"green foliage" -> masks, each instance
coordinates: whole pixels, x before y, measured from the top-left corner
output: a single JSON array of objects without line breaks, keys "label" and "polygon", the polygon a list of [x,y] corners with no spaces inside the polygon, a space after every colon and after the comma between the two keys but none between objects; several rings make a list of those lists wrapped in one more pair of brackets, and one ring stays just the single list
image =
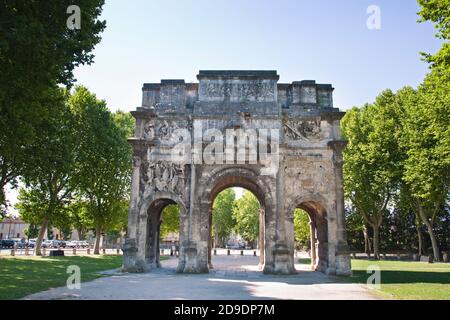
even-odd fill
[{"label": "green foliage", "polygon": [[[437,31],[436,37],[445,40],[450,40],[450,0],[418,0],[419,5],[421,6],[421,10],[419,13],[420,18],[419,22],[430,21],[434,24]],[[430,63],[432,67],[437,67],[439,66],[445,68],[445,73],[450,73],[450,44],[448,41],[443,43],[442,48],[434,55],[422,53],[426,60]]]},{"label": "green foliage", "polygon": [[236,223],[234,227],[234,231],[248,241],[253,241],[258,239],[259,233],[259,224],[260,204],[257,198],[249,191],[245,190],[243,196],[236,201],[233,210],[233,218]]},{"label": "green foliage", "polygon": [[180,228],[180,210],[178,205],[172,204],[174,205],[169,205],[167,206],[163,209],[161,219],[162,219],[162,223],[160,227],[160,238],[162,239],[166,237],[169,233],[178,233]]},{"label": "green foliage", "polygon": [[99,100],[84,87],[77,87],[74,93],[69,99],[69,103],[77,120],[79,150],[77,166],[78,170],[74,179],[77,183],[79,196],[86,200],[87,214],[93,222],[97,231],[115,227],[123,221],[127,211],[124,203],[128,198],[131,168],[131,152],[126,139],[125,130],[116,126],[112,115],[108,110],[104,101]]},{"label": "green foliage", "polygon": [[232,188],[228,188],[218,194],[214,202],[212,216],[213,234],[217,234],[218,240],[222,246],[225,244],[226,240],[231,234],[235,223],[233,219],[233,209],[235,198],[235,193]]},{"label": "green foliage", "polygon": [[75,165],[77,152],[75,122],[67,105],[67,94],[60,90],[54,90],[52,113],[41,122],[41,132],[32,143],[26,147],[29,160],[26,166],[27,174],[23,179],[25,186],[19,193],[19,202],[17,206],[22,218],[26,221],[38,224],[51,220],[56,222],[65,220],[64,215],[66,205],[70,199],[74,186],[72,182],[72,178],[76,169]]},{"label": "green foliage", "polygon": [[304,210],[296,208],[294,212],[294,238],[296,245],[296,247],[308,250],[310,247],[310,227],[309,222],[310,220],[308,214]]},{"label": "green foliage", "polygon": [[378,266],[381,272],[381,287],[373,292],[380,294],[383,298],[392,299],[425,300],[436,300],[449,299],[450,295],[450,265],[442,263],[435,263],[431,268],[429,264],[418,262],[396,261],[379,261],[354,259],[351,261],[353,277],[340,277],[343,281],[357,283],[366,284],[368,279],[367,270],[372,268],[373,265]]},{"label": "green foliage", "polygon": [[100,39],[99,35],[105,27],[105,22],[98,21],[104,0],[80,0],[75,3],[82,8],[81,12],[82,26],[81,30],[68,30],[66,21],[69,16],[65,11],[74,1],[64,0],[53,2],[44,0],[26,1],[13,0],[0,2],[0,115],[0,200],[0,215],[5,215],[7,205],[4,191],[5,185],[17,186],[17,176],[28,176],[27,168],[31,162],[27,146],[42,135],[42,128],[47,125],[46,118],[53,113],[53,100],[58,83],[69,86],[73,83],[73,71],[76,66],[83,64],[89,64],[94,60],[91,52]]},{"label": "green foliage", "polygon": [[118,255],[102,255],[97,257],[88,256],[54,257],[56,258],[42,257],[2,257],[0,264],[0,295],[0,300],[11,299],[18,299],[30,294],[66,285],[68,275],[66,272],[69,265],[78,265],[81,269],[81,281],[83,282],[92,280],[103,276],[98,272],[119,268],[122,262],[122,256]]},{"label": "green foliage", "polygon": [[391,90],[386,90],[377,97],[374,104],[367,104],[360,109],[354,108],[347,113],[342,120],[341,124],[343,135],[349,141],[344,153],[344,186],[345,194],[363,217],[366,222],[374,229],[374,255],[379,258],[379,229],[388,211],[386,209],[389,201],[401,182],[402,172],[402,162],[404,155],[399,145],[398,137],[401,133],[401,119],[403,115],[403,103],[404,95],[412,94],[413,90],[408,87],[396,95]]},{"label": "green foliage", "polygon": [[120,110],[119,110],[114,113],[113,114],[113,120],[118,128],[122,131],[122,135],[127,138],[133,137],[134,135],[135,128],[136,122],[134,117],[128,112],[124,112]]},{"label": "green foliage", "polygon": [[413,195],[428,203],[443,203],[448,195],[448,189],[450,177],[450,75],[437,68],[432,70],[418,90],[418,96],[416,101],[406,104],[406,114],[401,142],[403,146],[407,151],[407,157],[405,164],[404,180],[410,185]]},{"label": "green foliage", "polygon": [[30,224],[28,228],[24,229],[24,234],[30,239],[37,238],[37,237],[39,233],[39,226],[35,224]]}]

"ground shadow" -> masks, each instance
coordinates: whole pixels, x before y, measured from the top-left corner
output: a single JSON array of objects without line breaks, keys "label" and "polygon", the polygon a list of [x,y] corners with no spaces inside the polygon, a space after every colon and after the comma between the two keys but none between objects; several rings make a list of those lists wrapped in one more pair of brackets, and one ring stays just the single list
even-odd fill
[{"label": "ground shadow", "polygon": [[[414,283],[429,283],[450,284],[450,272],[426,272],[414,271],[392,270],[381,270],[381,280],[382,284],[391,284]],[[368,278],[372,274],[368,274],[365,270],[353,270],[353,276],[350,278],[351,282],[360,283],[366,283]]]}]

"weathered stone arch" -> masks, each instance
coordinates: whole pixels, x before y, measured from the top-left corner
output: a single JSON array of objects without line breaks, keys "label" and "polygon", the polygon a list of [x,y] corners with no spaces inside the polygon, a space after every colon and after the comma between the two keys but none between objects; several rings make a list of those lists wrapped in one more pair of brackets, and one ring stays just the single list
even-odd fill
[{"label": "weathered stone arch", "polygon": [[296,208],[303,209],[308,214],[310,221],[311,254],[311,269],[319,271],[326,272],[329,265],[329,250],[328,246],[329,230],[328,226],[329,212],[331,212],[332,205],[330,205],[326,198],[319,194],[311,192],[304,192],[292,200],[287,209],[287,232],[294,234],[293,227],[294,212]]},{"label": "weathered stone arch", "polygon": [[[261,270],[273,268],[273,254],[271,250],[276,240],[275,223],[276,206],[273,197],[273,190],[270,189],[270,177],[266,177],[259,175],[258,169],[241,166],[229,166],[229,167],[214,168],[207,176],[200,180],[201,187],[199,191],[201,202],[202,212],[207,212],[207,216],[203,218],[203,222],[208,218],[209,228],[205,237],[210,238],[211,218],[211,212],[214,199],[221,191],[231,187],[241,187],[246,189],[254,194],[260,203],[261,207],[260,224],[260,235],[259,239],[260,245],[260,254],[259,267]],[[209,249],[208,254],[208,259],[209,267],[211,267],[211,258]]]},{"label": "weathered stone arch", "polygon": [[169,192],[157,192],[148,195],[140,201],[140,207],[138,221],[137,243],[138,249],[138,253],[136,257],[136,264],[140,270],[149,271],[152,269],[160,267],[159,254],[159,232],[161,215],[164,208],[168,205],[173,204],[177,204],[180,209],[180,242],[184,235],[186,210],[186,206],[180,196]]},{"label": "weathered stone arch", "polygon": [[[127,236],[125,240],[123,269],[130,271],[145,271],[159,266],[155,246],[146,234],[157,232],[154,221],[167,203],[178,203],[181,209],[180,252],[178,271],[195,273],[208,272],[208,261],[212,200],[225,187],[240,186],[252,191],[265,209],[264,220],[265,231],[264,272],[287,274],[295,272],[294,263],[293,210],[300,205],[307,209],[316,220],[321,215],[326,223],[327,246],[326,273],[347,274],[351,273],[345,228],[342,171],[342,151],[345,145],[340,134],[340,120],[344,113],[333,107],[331,84],[318,84],[314,81],[296,81],[289,84],[279,83],[276,71],[221,71],[209,70],[198,73],[198,83],[186,83],[182,80],[164,80],[159,83],[144,84],[142,106],[131,113],[136,119],[135,137],[128,139],[133,148],[133,167],[130,205]],[[209,148],[210,138],[202,139],[209,129],[226,135],[225,142],[232,141],[233,145],[221,147],[220,135],[214,135],[214,156],[226,154],[226,162],[204,162],[203,151]],[[234,141],[239,139],[236,131],[229,136],[225,130],[239,130],[258,133],[258,139],[249,139],[244,144],[234,145]],[[258,147],[258,156],[246,152]],[[233,152],[238,149],[244,153],[243,158]],[[181,156],[174,160],[174,152]],[[227,157],[232,149],[232,157]]]}]

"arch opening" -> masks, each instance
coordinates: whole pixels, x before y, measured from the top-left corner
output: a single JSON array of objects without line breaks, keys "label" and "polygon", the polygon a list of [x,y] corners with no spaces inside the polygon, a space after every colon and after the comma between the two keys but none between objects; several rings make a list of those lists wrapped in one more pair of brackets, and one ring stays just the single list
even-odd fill
[{"label": "arch opening", "polygon": [[174,200],[167,198],[161,198],[153,201],[149,206],[147,210],[147,219],[145,257],[146,264],[153,268],[161,268],[162,255],[171,257],[172,258],[178,258],[179,254],[180,235],[181,215],[181,206]]},{"label": "arch opening", "polygon": [[[309,228],[308,232],[309,238],[309,253],[311,270],[325,272],[328,267],[328,231],[327,212],[324,206],[320,202],[308,200],[299,203],[294,210],[294,219],[293,228],[299,228],[299,219],[302,223],[306,222],[297,216],[305,213],[308,217],[308,222]],[[294,230],[294,234],[299,233],[299,230]],[[293,258],[298,260],[295,262],[301,262],[295,256]],[[306,228],[303,224],[303,233]]]},{"label": "arch opening", "polygon": [[[220,178],[211,190],[208,197],[209,207],[208,257],[208,267],[214,269],[221,268],[220,260],[225,258],[223,256],[215,258],[219,251],[224,255],[228,255],[228,250],[232,253],[246,256],[240,261],[252,269],[251,265],[257,264],[257,270],[262,270],[265,262],[265,226],[266,202],[264,193],[256,182],[247,177],[230,175]],[[218,209],[216,200],[220,200],[224,193],[228,193],[230,189],[243,193],[235,198],[234,205],[239,207],[233,208],[233,237],[229,238],[230,241],[217,241],[218,237],[214,222],[221,219],[215,219]],[[244,215],[247,221],[235,221]],[[252,230],[252,225],[257,224],[257,230]],[[235,268],[242,268],[245,266],[236,265]],[[245,203],[248,207],[240,208]]]}]

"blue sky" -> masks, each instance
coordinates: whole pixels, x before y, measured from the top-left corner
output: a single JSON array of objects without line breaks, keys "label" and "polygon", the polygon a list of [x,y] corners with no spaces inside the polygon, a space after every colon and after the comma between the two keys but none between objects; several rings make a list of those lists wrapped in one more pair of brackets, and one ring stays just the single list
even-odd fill
[{"label": "blue sky", "polygon": [[[108,22],[102,41],[95,49],[95,63],[90,66],[83,66],[75,72],[79,84],[85,85],[108,103],[110,109],[134,110],[141,103],[141,87],[144,82],[158,82],[163,78],[173,78],[195,81],[199,69],[274,69],[278,71],[281,82],[309,79],[322,83],[332,83],[335,88],[334,97],[335,106],[345,109],[373,101],[376,95],[385,88],[398,89],[405,85],[417,86],[427,72],[427,65],[420,60],[419,51],[434,52],[440,48],[440,41],[434,37],[434,29],[430,23],[417,23],[419,8],[415,0],[344,0],[340,1],[324,0],[307,1],[301,0],[152,0],[106,0],[102,18]],[[369,16],[366,12],[368,5],[378,5],[381,11],[381,30],[370,30],[365,26]]]},{"label": "blue sky", "polygon": [[[106,0],[102,18],[107,21],[107,27],[94,52],[96,56],[94,65],[79,67],[75,73],[78,83],[86,86],[107,102],[110,109],[134,110],[141,102],[141,90],[143,82],[158,82],[163,78],[183,79],[194,82],[199,69],[254,69],[277,70],[280,76],[280,83],[311,79],[321,83],[331,83],[334,87],[334,105],[344,110],[373,100],[383,89],[390,88],[396,90],[406,85],[418,86],[428,71],[426,64],[420,60],[419,51],[436,52],[442,44],[434,36],[435,31],[430,23],[417,23],[419,8],[415,0],[313,0],[129,0]],[[369,5],[377,5],[381,11],[381,30],[369,30],[365,24],[369,16],[366,12]],[[8,197],[13,205],[16,201],[17,191],[8,190]],[[243,190],[236,190],[240,196]]]}]

